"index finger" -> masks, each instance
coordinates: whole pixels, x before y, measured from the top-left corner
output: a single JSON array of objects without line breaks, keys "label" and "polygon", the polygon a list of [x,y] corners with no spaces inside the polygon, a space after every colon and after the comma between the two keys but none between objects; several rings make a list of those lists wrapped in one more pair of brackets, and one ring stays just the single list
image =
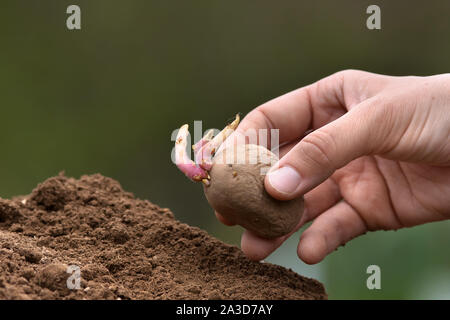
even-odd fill
[{"label": "index finger", "polygon": [[237,134],[244,134],[248,130],[268,129],[270,135],[270,129],[279,129],[279,144],[282,145],[302,138],[307,130],[313,130],[319,128],[343,115],[355,105],[379,92],[393,77],[383,76],[377,74],[356,70],[344,70],[331,75],[305,87],[293,91],[272,100],[252,110],[242,121],[237,130]]},{"label": "index finger", "polygon": [[[287,143],[302,137],[305,132],[313,127],[314,120],[330,121],[329,116],[336,118],[347,111],[342,104],[342,88],[341,90],[342,77],[336,73],[313,84],[293,91],[276,98],[252,110],[242,121],[237,129],[238,133],[244,134],[248,130],[268,129],[270,134],[270,129],[279,129],[279,144]],[[323,119],[324,115],[328,115],[328,119]]]}]

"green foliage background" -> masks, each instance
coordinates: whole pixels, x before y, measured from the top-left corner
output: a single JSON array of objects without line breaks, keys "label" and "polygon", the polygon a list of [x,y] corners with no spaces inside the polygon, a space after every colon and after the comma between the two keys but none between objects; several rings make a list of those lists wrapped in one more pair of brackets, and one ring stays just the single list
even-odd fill
[{"label": "green foliage background", "polygon": [[[99,172],[119,180],[125,189],[162,206],[171,208],[180,220],[200,227],[228,243],[239,245],[241,228],[225,228],[216,221],[198,185],[191,183],[178,172],[170,160],[172,131],[181,124],[201,120],[208,128],[219,128],[238,111],[244,114],[265,101],[343,69],[354,68],[394,75],[428,75],[450,71],[450,1],[361,1],[177,0],[114,1],[110,0],[44,0],[40,1],[2,0],[0,4],[0,197],[29,193],[37,183],[64,170],[72,176]],[[296,257],[296,248],[299,232],[267,260],[323,281],[331,298],[450,298],[449,221],[393,232],[376,232],[360,237],[331,255],[319,265],[307,266]],[[370,31],[365,28],[366,7],[377,3],[382,9],[382,30]],[[68,4],[78,4],[82,11],[82,31],[68,31],[65,24]],[[382,272],[382,290],[370,291],[366,288],[366,268],[371,264],[380,265]]]}]

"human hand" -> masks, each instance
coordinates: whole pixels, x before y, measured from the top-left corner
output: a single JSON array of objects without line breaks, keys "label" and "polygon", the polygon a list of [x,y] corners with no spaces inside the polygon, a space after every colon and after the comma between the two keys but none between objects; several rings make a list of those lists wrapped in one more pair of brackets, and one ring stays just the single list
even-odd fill
[{"label": "human hand", "polygon": [[[280,129],[280,161],[265,178],[265,187],[269,194],[280,200],[291,199],[305,195],[305,212],[296,230],[309,221],[314,222],[302,233],[297,251],[303,261],[310,264],[318,263],[337,248],[352,239],[369,231],[398,229],[450,218],[450,73],[428,77],[393,77],[352,70],[347,70],[332,75],[306,87],[294,91],[261,105],[246,116],[236,131],[243,133],[249,129]],[[242,237],[241,248],[250,259],[261,260],[278,248],[291,234],[273,240],[261,239],[246,229]],[[234,224],[216,213],[219,220],[228,225]],[[313,131],[305,136],[308,129]]]}]

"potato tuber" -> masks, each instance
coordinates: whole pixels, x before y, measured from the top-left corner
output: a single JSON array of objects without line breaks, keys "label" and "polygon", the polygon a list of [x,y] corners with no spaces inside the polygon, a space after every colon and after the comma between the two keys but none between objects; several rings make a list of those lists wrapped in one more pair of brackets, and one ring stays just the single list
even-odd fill
[{"label": "potato tuber", "polygon": [[235,121],[229,125],[212,140],[210,132],[193,147],[196,154],[196,164],[185,155],[185,139],[187,135],[187,125],[183,126],[179,132],[176,143],[177,166],[190,178],[195,181],[202,181],[204,185],[204,193],[210,205],[228,220],[240,225],[261,237],[270,239],[285,235],[292,231],[298,224],[303,212],[303,198],[286,201],[282,201],[272,198],[266,191],[264,187],[264,177],[270,166],[278,160],[277,156],[263,146],[253,144],[237,145],[229,144],[216,153],[220,146],[236,127],[239,121],[238,115]]},{"label": "potato tuber", "polygon": [[[209,172],[210,178],[210,186],[203,186],[206,197],[211,206],[228,220],[238,224],[264,238],[275,238],[287,234],[295,228],[301,217],[303,210],[303,199],[299,198],[291,201],[281,201],[273,198],[264,190],[264,171],[270,168],[270,163],[276,162],[277,158],[274,154],[264,147],[252,144],[248,144],[224,149],[213,158],[213,165]],[[233,153],[234,163],[223,162],[228,152]],[[260,158],[270,158],[270,162]]]}]

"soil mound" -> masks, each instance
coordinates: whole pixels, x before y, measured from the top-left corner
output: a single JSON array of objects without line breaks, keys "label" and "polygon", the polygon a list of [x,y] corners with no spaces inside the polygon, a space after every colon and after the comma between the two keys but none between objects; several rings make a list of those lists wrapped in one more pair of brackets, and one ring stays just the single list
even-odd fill
[{"label": "soil mound", "polygon": [[100,175],[83,176],[78,180],[60,174],[38,185],[30,195],[9,200],[0,199],[0,299],[326,299],[326,294],[322,285],[317,281],[305,278],[283,267],[249,261],[237,247],[228,245],[210,236],[204,231],[177,221],[171,211],[144,200],[137,199],[130,193],[123,190],[118,182]]}]

